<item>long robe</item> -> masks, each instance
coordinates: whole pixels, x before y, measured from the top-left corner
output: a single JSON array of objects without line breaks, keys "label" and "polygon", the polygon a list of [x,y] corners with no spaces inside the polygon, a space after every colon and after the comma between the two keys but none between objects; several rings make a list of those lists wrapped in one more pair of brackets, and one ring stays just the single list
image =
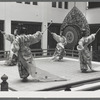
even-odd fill
[{"label": "long robe", "polygon": [[[11,49],[10,48],[10,53],[7,60],[6,59],[5,65],[10,66],[16,65],[17,63],[17,58],[13,53]],[[4,35],[6,39],[7,40],[11,42],[11,46],[12,48],[12,44],[16,37],[15,36],[11,34],[6,34],[5,32],[5,35]]]},{"label": "long robe", "polygon": [[63,58],[64,56],[66,52],[65,53],[65,48],[64,47],[67,43],[67,41],[65,37],[63,36],[57,35],[56,33],[52,33],[53,37],[56,41],[57,43],[55,51],[52,59],[55,60],[58,56],[58,60],[64,59]]},{"label": "long robe", "polygon": [[20,78],[27,78],[30,74],[34,79],[36,75],[35,76],[36,71],[36,67],[35,62],[34,62],[32,53],[30,48],[28,47],[31,45],[36,43],[40,41],[42,36],[42,33],[38,32],[34,33],[36,34],[30,35],[23,35],[17,36],[17,37],[13,43],[12,51],[18,56],[18,66]]},{"label": "long robe", "polygon": [[93,41],[95,38],[95,34],[91,34],[90,36],[86,37],[82,37],[79,42],[78,44],[79,44],[77,47],[77,48],[79,52],[80,66],[82,72],[86,72],[88,69],[88,68],[92,69],[91,58],[92,60],[91,53],[89,50],[88,46],[92,41],[93,43]]},{"label": "long robe", "polygon": [[63,58],[65,54],[64,46],[60,43],[57,43],[54,54],[53,53],[53,57],[52,60],[56,60],[58,56],[58,60],[64,59]]}]

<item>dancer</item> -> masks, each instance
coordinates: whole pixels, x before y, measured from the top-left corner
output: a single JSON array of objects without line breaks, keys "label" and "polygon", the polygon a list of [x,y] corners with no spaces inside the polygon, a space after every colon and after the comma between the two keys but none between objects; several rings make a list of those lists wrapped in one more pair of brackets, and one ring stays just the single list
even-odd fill
[{"label": "dancer", "polygon": [[23,80],[23,81],[27,81],[27,78],[30,74],[35,80],[36,78],[36,74],[35,76],[36,72],[36,66],[34,61],[33,58],[31,51],[29,47],[31,44],[34,44],[40,41],[42,37],[42,32],[39,31],[32,35],[31,35],[27,33],[27,29],[24,27],[20,28],[20,29],[17,37],[13,43],[12,50],[17,57],[18,55],[18,66],[20,78],[24,79]]},{"label": "dancer", "polygon": [[[5,65],[8,66],[13,66],[17,64],[17,58],[15,54],[14,55],[11,49],[10,48],[10,53],[7,60],[5,61]],[[12,44],[15,39],[17,35],[17,27],[14,31],[14,34],[7,34],[4,32],[0,30],[0,34],[1,32],[5,37],[7,40],[11,42],[11,47],[12,45]]]},{"label": "dancer", "polygon": [[82,29],[82,37],[79,41],[77,48],[79,52],[80,66],[82,72],[87,72],[88,68],[89,67],[91,71],[95,71],[92,69],[91,58],[91,54],[88,47],[89,44],[94,41],[95,37],[96,34],[91,34],[90,36],[86,36],[86,30],[84,29]]},{"label": "dancer", "polygon": [[65,49],[65,47],[64,47],[67,43],[67,41],[65,37],[61,34],[62,35],[57,35],[57,34],[52,32],[51,35],[52,33],[53,37],[57,42],[56,48],[53,56],[51,60],[55,60],[54,61],[56,60],[61,61],[59,60],[63,59],[64,55],[66,54]]}]

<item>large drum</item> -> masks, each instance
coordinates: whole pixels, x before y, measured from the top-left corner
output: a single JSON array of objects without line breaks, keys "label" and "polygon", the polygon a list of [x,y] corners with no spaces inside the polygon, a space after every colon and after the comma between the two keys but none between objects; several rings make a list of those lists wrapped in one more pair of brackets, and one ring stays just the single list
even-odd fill
[{"label": "large drum", "polygon": [[80,34],[80,30],[75,26],[68,26],[64,29],[63,34],[66,38],[67,40],[67,46],[66,44],[65,48],[70,49],[74,49],[77,44],[79,39],[80,39],[81,35]]},{"label": "large drum", "polygon": [[63,31],[62,35],[63,34],[66,38],[68,43],[67,42],[66,48],[69,49],[74,49],[76,46],[79,40],[82,36],[81,31],[83,28],[86,29],[86,35],[89,35],[90,33],[90,29],[87,21],[83,13],[82,13],[75,5],[67,15],[64,20],[61,26],[61,31]]}]

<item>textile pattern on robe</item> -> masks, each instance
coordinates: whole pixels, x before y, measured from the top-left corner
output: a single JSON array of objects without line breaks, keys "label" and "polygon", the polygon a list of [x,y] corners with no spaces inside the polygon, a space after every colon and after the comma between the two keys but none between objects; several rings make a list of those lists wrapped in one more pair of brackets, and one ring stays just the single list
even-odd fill
[{"label": "textile pattern on robe", "polygon": [[61,43],[65,46],[67,44],[67,40],[66,40],[65,36],[61,36],[56,34],[57,33],[52,33],[53,37],[56,41],[57,43]]},{"label": "textile pattern on robe", "polygon": [[[5,65],[10,66],[16,65],[17,63],[17,58],[13,53],[11,49],[10,48],[10,53],[8,58],[5,62]],[[11,46],[12,48],[12,44],[16,37],[14,35],[10,34],[6,34],[4,35],[6,39],[7,40],[11,42]]]},{"label": "textile pattern on robe", "polygon": [[95,34],[93,34],[87,37],[84,37],[80,39],[79,44],[77,47],[77,48],[79,52],[80,66],[81,70],[84,71],[88,70],[89,65],[91,67],[92,67],[91,62],[91,52],[89,50],[88,46],[95,38]]},{"label": "textile pattern on robe", "polygon": [[59,60],[63,59],[63,57],[65,54],[64,46],[60,43],[57,43],[56,50],[55,48],[54,56],[58,56],[59,58]]},{"label": "textile pattern on robe", "polygon": [[28,47],[32,44],[36,44],[35,43],[39,42],[42,36],[42,33],[38,32],[32,35],[21,35],[17,37],[13,43],[12,51],[17,55],[18,55],[18,64],[19,74],[21,78],[25,78],[29,76],[30,75],[34,78],[35,77],[36,67],[35,63],[33,59],[32,52],[31,54],[31,49]]},{"label": "textile pattern on robe", "polygon": [[67,41],[65,37],[63,36],[57,35],[56,33],[52,33],[53,37],[56,41],[57,43],[55,51],[53,57],[53,59],[57,59],[55,58],[59,57],[59,60],[63,59],[63,57],[65,54],[66,53],[65,50],[64,46],[67,44]]},{"label": "textile pattern on robe", "polygon": [[56,60],[57,58],[58,56],[58,60],[64,59],[63,58],[66,53],[63,45],[61,44],[63,43],[57,43],[57,45],[55,49],[55,51],[53,55],[53,58],[51,59]]}]

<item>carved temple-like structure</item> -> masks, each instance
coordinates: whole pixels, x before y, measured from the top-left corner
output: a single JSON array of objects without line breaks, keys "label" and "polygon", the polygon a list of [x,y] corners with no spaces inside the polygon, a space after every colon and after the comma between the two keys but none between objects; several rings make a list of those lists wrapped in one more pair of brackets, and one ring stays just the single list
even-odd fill
[{"label": "carved temple-like structure", "polygon": [[66,48],[71,49],[75,49],[77,44],[79,40],[82,36],[81,35],[81,29],[84,28],[86,29],[86,33],[88,33],[85,35],[89,35],[90,33],[90,29],[87,21],[83,13],[82,13],[75,5],[67,15],[64,20],[61,26],[61,30],[64,32],[62,34],[67,38],[68,44],[67,43]]}]

